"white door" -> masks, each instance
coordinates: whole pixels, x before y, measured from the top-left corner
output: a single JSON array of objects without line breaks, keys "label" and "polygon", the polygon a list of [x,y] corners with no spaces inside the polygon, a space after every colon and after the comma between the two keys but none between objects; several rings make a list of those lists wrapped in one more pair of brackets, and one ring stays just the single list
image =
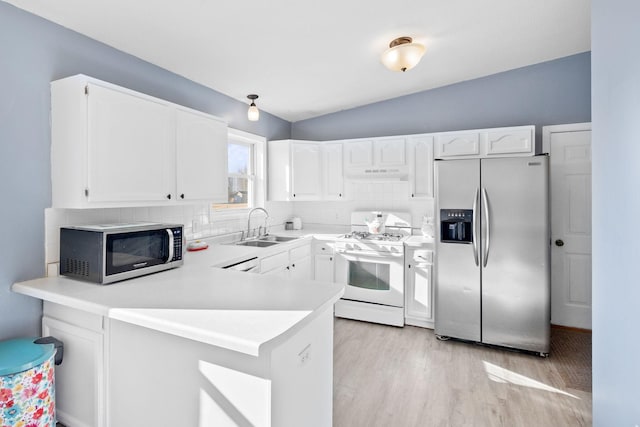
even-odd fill
[{"label": "white door", "polygon": [[314,280],[319,281],[334,282],[334,266],[333,255],[315,255],[314,260]]},{"label": "white door", "polygon": [[343,143],[323,143],[322,147],[324,155],[324,181],[325,179],[324,196],[325,200],[340,200],[344,198],[343,156]]},{"label": "white door", "polygon": [[405,151],[405,138],[385,138],[374,140],[374,164],[380,166],[391,166],[404,165],[406,164]]},{"label": "white door", "polygon": [[90,202],[113,202],[130,201],[135,202],[160,201],[171,199],[174,189],[173,121],[171,107],[162,103],[91,84],[88,87],[88,181]]},{"label": "white door", "polygon": [[433,198],[433,136],[429,135],[417,136],[410,137],[407,143],[407,149],[408,153],[407,158],[410,168],[409,182],[410,188],[410,196],[412,199],[425,198]]},{"label": "white door", "polygon": [[380,254],[375,252],[339,250],[335,260],[335,282],[345,284],[345,292],[342,299],[380,304],[399,307],[403,307],[404,301],[404,270],[403,255],[398,253]]},{"label": "white door", "polygon": [[344,146],[345,162],[345,167],[354,167],[371,166],[373,163],[373,156],[372,141],[368,140],[358,140],[356,141],[347,141]]},{"label": "white door", "polygon": [[321,164],[321,149],[319,144],[304,144],[292,143],[291,147],[292,165],[292,192],[293,200],[319,200],[321,197],[321,192],[322,184],[321,179],[322,175]]},{"label": "white door", "polygon": [[544,128],[544,143],[550,154],[551,217],[552,243],[552,275],[551,320],[553,324],[582,328],[591,329],[591,147],[591,126],[588,124],[551,126]]},{"label": "white door", "polygon": [[178,109],[176,113],[176,139],[177,177],[177,196],[179,200],[204,200],[224,203],[228,203],[227,162],[227,148],[228,140],[226,123],[210,116],[186,110]]}]

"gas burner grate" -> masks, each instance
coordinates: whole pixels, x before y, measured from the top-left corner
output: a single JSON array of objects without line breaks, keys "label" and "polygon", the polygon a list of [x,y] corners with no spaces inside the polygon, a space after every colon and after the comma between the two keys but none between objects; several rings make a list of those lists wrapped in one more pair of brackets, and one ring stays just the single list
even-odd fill
[{"label": "gas burner grate", "polygon": [[377,234],[373,234],[368,232],[358,231],[353,231],[343,236],[343,238],[351,238],[359,240],[385,241],[401,241],[405,236],[401,234],[385,233]]}]

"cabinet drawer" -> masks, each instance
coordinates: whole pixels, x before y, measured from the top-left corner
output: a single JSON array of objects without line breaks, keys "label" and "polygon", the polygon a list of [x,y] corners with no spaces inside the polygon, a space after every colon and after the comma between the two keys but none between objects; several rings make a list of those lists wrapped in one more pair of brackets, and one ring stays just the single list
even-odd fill
[{"label": "cabinet drawer", "polygon": [[265,273],[277,268],[287,266],[289,262],[289,257],[288,252],[282,252],[280,253],[266,257],[260,260],[260,269],[261,273]]},{"label": "cabinet drawer", "polygon": [[317,254],[333,254],[334,252],[334,243],[332,242],[323,242],[317,241],[314,245],[314,253]]},{"label": "cabinet drawer", "polygon": [[290,250],[290,260],[293,261],[309,256],[310,256],[310,245],[306,245],[298,247],[297,247]]},{"label": "cabinet drawer", "polygon": [[82,328],[98,332],[103,332],[103,317],[99,315],[80,310],[46,301],[43,302],[43,316],[75,325],[82,325]]},{"label": "cabinet drawer", "polygon": [[418,263],[423,263],[432,264],[433,262],[433,251],[431,250],[415,250],[413,254],[413,262]]}]

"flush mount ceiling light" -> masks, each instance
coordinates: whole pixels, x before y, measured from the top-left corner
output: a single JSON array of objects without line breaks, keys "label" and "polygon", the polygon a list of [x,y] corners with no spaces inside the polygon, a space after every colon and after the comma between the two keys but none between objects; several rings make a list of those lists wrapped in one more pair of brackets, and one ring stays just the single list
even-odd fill
[{"label": "flush mount ceiling light", "polygon": [[247,95],[247,98],[251,100],[251,103],[247,112],[247,116],[249,121],[258,121],[259,119],[259,111],[255,103],[255,100],[258,99],[258,95],[254,94],[249,94],[251,95]]},{"label": "flush mount ceiling light", "polygon": [[404,72],[416,66],[425,52],[425,46],[418,43],[414,43],[411,37],[400,37],[395,39],[389,44],[389,48],[381,56],[381,61],[385,66],[391,70]]}]

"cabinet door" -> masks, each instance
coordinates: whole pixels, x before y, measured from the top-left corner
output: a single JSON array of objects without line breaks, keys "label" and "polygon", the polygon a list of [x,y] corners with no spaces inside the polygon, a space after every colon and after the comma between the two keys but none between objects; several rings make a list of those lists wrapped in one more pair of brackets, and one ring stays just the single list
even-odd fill
[{"label": "cabinet door", "polygon": [[334,255],[315,255],[314,260],[314,280],[330,282],[335,282],[334,275]]},{"label": "cabinet door", "polygon": [[433,321],[432,298],[432,265],[425,263],[418,263],[408,262],[406,270],[406,284],[405,288],[406,292],[405,303],[406,316],[418,320],[429,321]]},{"label": "cabinet door", "polygon": [[63,363],[55,368],[56,410],[57,420],[68,426],[104,426],[104,401],[103,334],[82,328],[54,319],[44,316],[42,322],[43,335],[56,337],[64,343],[64,350]]},{"label": "cabinet door", "polygon": [[137,202],[162,201],[172,197],[175,184],[173,124],[172,108],[167,105],[144,98],[95,85],[88,84],[88,202]]},{"label": "cabinet door", "polygon": [[362,140],[360,141],[350,141],[344,143],[345,167],[356,167],[369,166],[373,165],[373,142],[370,140]]},{"label": "cabinet door", "polygon": [[179,200],[203,200],[227,203],[227,144],[228,140],[226,123],[212,117],[195,112],[178,109],[176,113],[176,150],[177,196]]},{"label": "cabinet door", "polygon": [[294,261],[293,260],[290,266],[290,278],[298,279],[303,280],[311,280],[311,259],[310,255],[305,257]]},{"label": "cabinet door", "polygon": [[407,144],[408,152],[408,160],[410,168],[409,184],[410,188],[410,196],[412,199],[423,198],[433,198],[433,136],[416,136],[409,139]]},{"label": "cabinet door", "polygon": [[489,131],[484,134],[486,149],[486,156],[513,155],[533,155],[535,149],[534,138],[534,133],[532,128],[527,127],[523,129],[509,129]]},{"label": "cabinet door", "polygon": [[405,138],[384,138],[382,139],[378,139],[374,141],[374,164],[377,166],[401,166],[406,164],[405,151]]},{"label": "cabinet door", "polygon": [[324,180],[325,184],[324,191],[324,200],[340,200],[344,199],[344,187],[343,164],[343,143],[323,143],[322,145],[324,157],[323,158]]},{"label": "cabinet door", "polygon": [[321,152],[319,144],[306,144],[292,143],[291,147],[292,175],[292,194],[293,200],[321,200],[322,188]]},{"label": "cabinet door", "polygon": [[480,137],[478,132],[456,132],[441,134],[436,136],[436,158],[477,157],[480,155]]}]

